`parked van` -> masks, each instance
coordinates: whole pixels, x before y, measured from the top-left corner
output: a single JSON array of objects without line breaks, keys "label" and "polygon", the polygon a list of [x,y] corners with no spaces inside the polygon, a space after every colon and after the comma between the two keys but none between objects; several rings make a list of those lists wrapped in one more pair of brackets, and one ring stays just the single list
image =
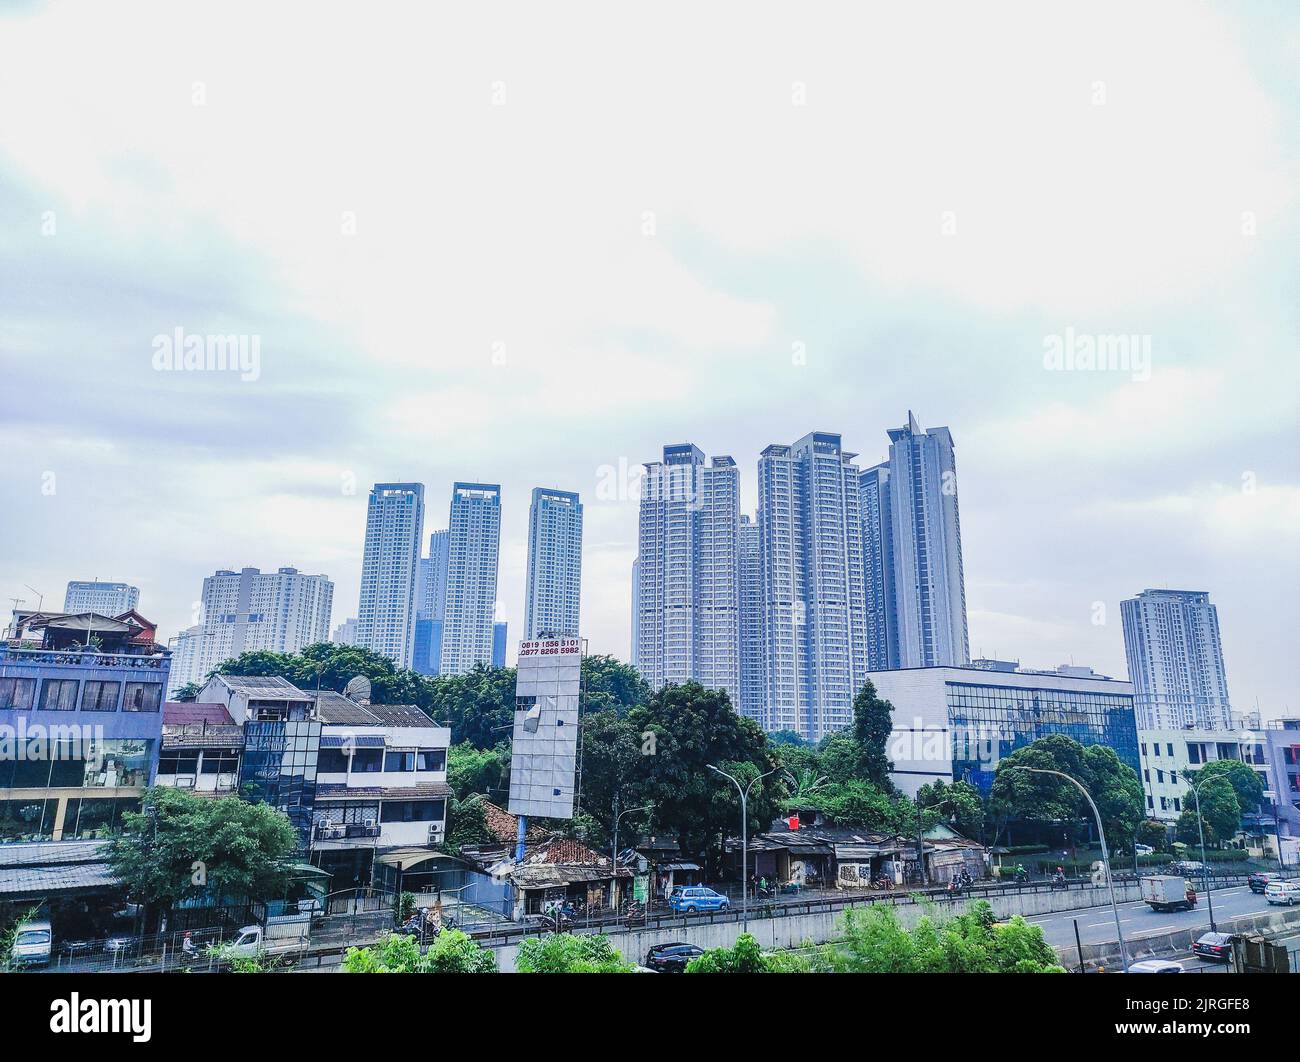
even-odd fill
[{"label": "parked van", "polygon": [[11,960],[16,965],[46,965],[51,961],[52,951],[52,928],[50,922],[45,920],[34,920],[22,923],[17,928],[11,952]]}]

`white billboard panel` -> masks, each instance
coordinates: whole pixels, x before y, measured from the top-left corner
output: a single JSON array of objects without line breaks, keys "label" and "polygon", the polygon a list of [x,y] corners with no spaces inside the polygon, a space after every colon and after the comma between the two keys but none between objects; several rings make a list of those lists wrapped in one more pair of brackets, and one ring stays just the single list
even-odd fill
[{"label": "white billboard panel", "polygon": [[572,818],[574,813],[582,650],[580,638],[554,638],[522,642],[519,648],[508,811],[515,815]]}]

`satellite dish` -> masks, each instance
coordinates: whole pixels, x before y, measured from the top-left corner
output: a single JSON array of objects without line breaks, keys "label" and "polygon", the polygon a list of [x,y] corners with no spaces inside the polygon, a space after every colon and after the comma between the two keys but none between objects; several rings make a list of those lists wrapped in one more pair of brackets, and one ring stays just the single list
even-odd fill
[{"label": "satellite dish", "polygon": [[366,704],[370,703],[372,693],[371,680],[365,676],[356,676],[349,681],[344,690],[345,696],[359,703]]}]

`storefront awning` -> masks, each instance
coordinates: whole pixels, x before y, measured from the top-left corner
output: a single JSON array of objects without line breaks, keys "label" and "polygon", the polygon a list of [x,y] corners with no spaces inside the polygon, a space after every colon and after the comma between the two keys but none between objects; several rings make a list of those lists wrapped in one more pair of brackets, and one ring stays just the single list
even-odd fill
[{"label": "storefront awning", "polygon": [[377,862],[390,866],[404,872],[426,861],[449,860],[454,858],[444,853],[434,852],[426,848],[412,847],[390,849],[375,856]]},{"label": "storefront awning", "polygon": [[698,871],[702,869],[698,864],[687,862],[669,863],[659,864],[657,869],[665,872],[688,871]]}]

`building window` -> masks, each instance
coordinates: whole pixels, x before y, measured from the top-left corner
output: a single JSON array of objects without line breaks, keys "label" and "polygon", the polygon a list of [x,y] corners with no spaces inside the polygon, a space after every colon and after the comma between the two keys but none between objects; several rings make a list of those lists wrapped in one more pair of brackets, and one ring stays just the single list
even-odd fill
[{"label": "building window", "polygon": [[445,815],[445,800],[430,800],[428,801],[386,801],[381,806],[381,822],[429,822],[442,820]]},{"label": "building window", "polygon": [[126,691],[123,707],[123,711],[134,712],[156,712],[160,710],[162,688],[160,683],[150,683],[132,682],[126,684]]},{"label": "building window", "polygon": [[376,749],[356,749],[353,756],[351,769],[352,773],[379,773],[383,768],[384,751]]},{"label": "building window", "polygon": [[407,772],[415,770],[415,751],[391,751],[385,753],[384,772]]},{"label": "building window", "polygon": [[83,711],[102,711],[109,712],[116,711],[118,697],[121,686],[120,682],[96,681],[87,681],[83,686],[81,707]]},{"label": "building window", "polygon": [[340,749],[321,749],[318,758],[318,772],[326,774],[347,774],[349,767],[349,757]]},{"label": "building window", "polygon": [[52,680],[48,679],[43,682],[41,697],[41,709],[46,710],[70,711],[75,710],[79,683],[75,680]]},{"label": "building window", "polygon": [[28,710],[32,708],[35,691],[35,680],[24,678],[0,678],[0,709]]},{"label": "building window", "polygon": [[157,771],[157,775],[193,775],[197,773],[198,767],[198,750],[171,750],[160,753]]},{"label": "building window", "polygon": [[422,749],[418,751],[416,769],[420,771],[441,771],[445,769],[446,763],[446,751],[442,749]]}]

